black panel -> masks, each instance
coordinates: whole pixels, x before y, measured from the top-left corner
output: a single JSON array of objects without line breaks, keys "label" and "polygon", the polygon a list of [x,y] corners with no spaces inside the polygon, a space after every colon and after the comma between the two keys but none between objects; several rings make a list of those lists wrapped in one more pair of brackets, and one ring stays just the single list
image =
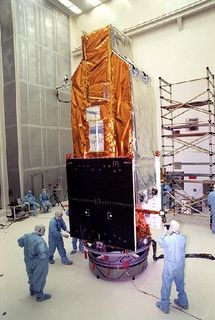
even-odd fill
[{"label": "black panel", "polygon": [[130,160],[124,158],[104,159],[71,159],[67,160],[67,173],[68,191],[70,218],[70,225],[71,235],[75,237],[82,238],[91,242],[98,241],[102,241],[107,244],[120,247],[134,250],[134,217],[133,194],[132,163]]}]

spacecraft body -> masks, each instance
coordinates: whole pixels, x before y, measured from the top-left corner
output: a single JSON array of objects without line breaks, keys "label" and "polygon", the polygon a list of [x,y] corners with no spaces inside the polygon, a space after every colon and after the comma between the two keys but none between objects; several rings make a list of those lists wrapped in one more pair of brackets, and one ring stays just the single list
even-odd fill
[{"label": "spacecraft body", "polygon": [[144,204],[148,208],[149,201],[157,194],[155,163],[155,150],[157,150],[155,103],[149,77],[133,64],[130,39],[110,25],[94,32],[82,36],[83,59],[72,77],[72,127],[74,154],[67,159],[67,172],[70,226],[71,236],[84,239],[91,244],[88,249],[91,270],[99,277],[111,279],[125,279],[128,275],[135,276],[147,267],[147,257],[150,244],[150,231],[144,217]]}]

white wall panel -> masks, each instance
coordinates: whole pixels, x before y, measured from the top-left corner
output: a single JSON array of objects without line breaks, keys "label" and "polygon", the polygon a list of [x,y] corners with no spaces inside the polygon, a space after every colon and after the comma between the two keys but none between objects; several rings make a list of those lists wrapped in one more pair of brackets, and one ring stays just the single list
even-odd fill
[{"label": "white wall panel", "polygon": [[112,0],[114,1],[107,2],[99,6],[88,12],[77,17],[75,21],[76,35],[76,45],[79,46],[80,44],[80,39],[82,31],[89,32],[109,24],[113,25],[120,30],[124,30],[125,29],[133,26],[169,13],[170,11],[174,11],[191,4],[196,2],[196,0],[139,0]]}]

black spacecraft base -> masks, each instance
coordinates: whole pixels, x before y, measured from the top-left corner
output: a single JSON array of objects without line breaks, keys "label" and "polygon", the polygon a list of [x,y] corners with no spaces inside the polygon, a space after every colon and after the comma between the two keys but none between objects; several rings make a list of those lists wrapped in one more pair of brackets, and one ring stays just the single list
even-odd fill
[{"label": "black spacecraft base", "polygon": [[116,252],[118,251],[107,253],[109,252],[103,252],[95,250],[90,247],[87,248],[88,252],[89,260],[89,266],[91,271],[98,279],[109,280],[114,281],[112,280],[121,281],[135,279],[135,277],[141,273],[146,269],[148,264],[148,259],[147,261],[150,245],[149,243],[136,251],[122,252]]},{"label": "black spacecraft base", "polygon": [[135,235],[136,231],[135,224],[135,207],[134,198],[133,175],[133,164],[132,160],[125,158],[92,158],[90,159],[67,159],[67,176],[70,228],[71,236],[86,240],[92,244],[96,241],[100,241],[108,245],[115,246],[135,251]]}]

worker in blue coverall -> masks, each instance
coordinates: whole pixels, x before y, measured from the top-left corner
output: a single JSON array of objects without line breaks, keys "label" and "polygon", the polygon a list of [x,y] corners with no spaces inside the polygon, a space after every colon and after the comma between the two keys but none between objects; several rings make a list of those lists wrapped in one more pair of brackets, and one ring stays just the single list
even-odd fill
[{"label": "worker in blue coverall", "polygon": [[24,202],[27,202],[29,204],[30,208],[31,212],[32,210],[32,215],[35,216],[36,214],[36,209],[39,208],[39,204],[37,203],[35,198],[32,193],[30,189],[27,194],[24,197]]},{"label": "worker in blue coverall", "polygon": [[[83,239],[80,239],[76,237],[72,237],[72,242],[71,240],[72,246],[72,251],[69,253],[74,254],[76,253],[78,248],[79,248],[79,250],[82,254],[84,251],[84,244]],[[69,210],[67,210],[66,213],[67,216],[69,216]],[[79,241],[79,246],[78,244]]]},{"label": "worker in blue coverall", "polygon": [[44,286],[45,288],[46,279],[48,272],[49,263],[48,262],[48,248],[46,243],[42,236],[44,235],[45,231],[45,225],[36,225],[33,233],[25,234],[17,240],[20,247],[24,248],[24,259],[26,266],[26,270],[28,275],[29,283],[29,288],[31,296],[36,295],[36,301],[40,302],[51,298],[51,295],[43,292]]},{"label": "worker in blue coverall", "polygon": [[186,237],[180,233],[180,226],[178,222],[172,219],[169,230],[165,229],[164,234],[159,238],[158,243],[160,247],[164,249],[164,265],[162,277],[161,299],[156,304],[157,307],[161,309],[165,313],[169,313],[170,295],[172,283],[174,280],[178,294],[178,298],[174,300],[175,304],[185,309],[189,308],[188,301],[184,286],[185,286],[184,281],[185,256],[186,242]]},{"label": "worker in blue coverall", "polygon": [[212,220],[212,233],[215,234],[215,189],[211,191],[208,196],[208,204],[210,208],[211,212]]},{"label": "worker in blue coverall", "polygon": [[[74,263],[70,260],[69,260],[66,254],[66,251],[64,247],[63,237],[68,238],[69,236],[69,232],[64,221],[62,217],[63,216],[63,212],[59,210],[55,212],[55,216],[50,220],[49,227],[49,234],[48,238],[49,244],[49,262],[50,264],[54,264],[55,262],[53,258],[54,258],[54,254],[57,247],[58,252],[61,257],[62,264],[66,265],[70,265]],[[61,230],[65,231],[66,233],[61,234]]]},{"label": "worker in blue coverall", "polygon": [[51,204],[49,196],[46,191],[46,189],[42,189],[42,192],[39,197],[40,201],[41,209],[45,212],[49,212],[51,209]]},{"label": "worker in blue coverall", "polygon": [[[75,254],[76,253],[78,248],[79,248],[79,250],[82,254],[84,251],[84,247],[83,240],[76,237],[72,237],[72,249],[71,254]],[[77,246],[77,244],[79,241],[79,246]]]},{"label": "worker in blue coverall", "polygon": [[172,189],[171,185],[165,182],[164,181],[161,185],[161,192],[162,198],[161,196],[162,205],[162,209],[165,213],[166,212],[172,208],[172,199],[170,195],[172,191]]}]

